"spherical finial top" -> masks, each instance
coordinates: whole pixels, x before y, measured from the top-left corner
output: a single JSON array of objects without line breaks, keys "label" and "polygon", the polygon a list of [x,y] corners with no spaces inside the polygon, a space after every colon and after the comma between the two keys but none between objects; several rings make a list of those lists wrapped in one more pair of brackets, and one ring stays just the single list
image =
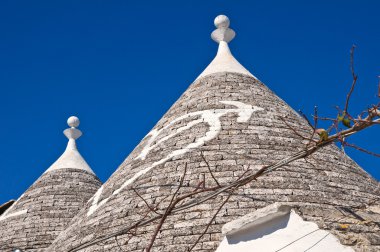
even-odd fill
[{"label": "spherical finial top", "polygon": [[68,118],[67,122],[68,126],[73,127],[75,128],[79,126],[80,122],[79,118],[75,116],[72,116]]},{"label": "spherical finial top", "polygon": [[217,28],[228,28],[230,24],[230,21],[228,17],[224,15],[219,15],[215,18],[214,23]]},{"label": "spherical finial top", "polygon": [[230,22],[228,17],[224,15],[220,15],[215,18],[214,23],[217,28],[217,29],[212,32],[211,36],[214,41],[218,43],[223,42],[221,41],[228,43],[235,37],[235,32],[231,29],[229,28]]}]

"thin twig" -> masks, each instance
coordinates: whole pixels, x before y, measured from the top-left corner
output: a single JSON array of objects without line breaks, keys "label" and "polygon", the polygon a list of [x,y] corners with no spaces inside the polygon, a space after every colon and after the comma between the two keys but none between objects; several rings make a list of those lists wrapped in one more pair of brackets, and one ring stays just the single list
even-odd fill
[{"label": "thin twig", "polygon": [[318,120],[327,121],[335,121],[336,119],[336,118],[322,117],[318,117]]},{"label": "thin twig", "polygon": [[162,214],[158,212],[157,213],[157,209],[155,209],[149,205],[149,203],[139,194],[135,188],[132,188],[132,189],[136,194],[145,204],[149,209],[150,210],[158,215],[162,216]]},{"label": "thin twig", "polygon": [[344,141],[343,145],[353,148],[365,153],[376,157],[380,157],[380,154],[367,150],[361,147],[354,144],[349,143],[345,142]]},{"label": "thin twig", "polygon": [[124,250],[119,243],[118,236],[115,236],[115,240],[118,247],[121,251],[125,251]]},{"label": "thin twig", "polygon": [[189,250],[188,250],[189,252],[193,250],[194,248],[198,243],[201,239],[206,233],[209,228],[214,220],[221,210],[226,203],[227,203],[231,196],[234,189],[232,189],[227,197],[222,203],[217,210],[211,219],[206,226],[202,233],[203,234],[200,234],[195,242]]},{"label": "thin twig", "polygon": [[280,116],[280,118],[279,116],[280,120],[284,122],[286,126],[294,132],[294,134],[295,134],[304,140],[308,140],[310,138],[305,137],[302,135],[296,130],[291,126],[288,124],[284,118]]},{"label": "thin twig", "polygon": [[163,225],[165,221],[172,211],[176,204],[176,203],[175,199],[180,189],[182,188],[184,179],[186,175],[187,169],[187,163],[185,163],[184,172],[180,180],[180,183],[172,197],[168,206],[166,209],[165,213],[162,216],[159,223],[156,228],[151,238],[150,242],[145,249],[146,252],[149,252],[151,249],[157,236]]},{"label": "thin twig", "polygon": [[306,120],[309,125],[309,126],[313,128],[313,124],[312,124],[304,113],[300,110],[299,111],[300,115]]},{"label": "thin twig", "polygon": [[318,108],[316,105],[314,108],[314,113],[313,117],[314,121],[313,127],[313,131],[306,146],[310,146],[311,142],[315,142],[313,140],[316,133],[316,131],[318,124]]},{"label": "thin twig", "polygon": [[351,48],[350,53],[350,67],[353,80],[351,86],[349,93],[347,95],[346,100],[345,107],[343,111],[346,115],[348,111],[349,101],[351,96],[354,90],[357,80],[358,76],[355,74],[354,69],[354,50],[356,46],[354,44]]},{"label": "thin twig", "polygon": [[201,156],[203,160],[206,164],[208,168],[210,174],[213,179],[218,186],[221,187],[221,186],[216,178],[213,173],[210,166],[203,153],[203,150],[201,153]]},{"label": "thin twig", "polygon": [[314,114],[313,119],[314,117],[314,123],[313,128],[316,129],[318,125],[318,107],[316,106],[314,106]]}]

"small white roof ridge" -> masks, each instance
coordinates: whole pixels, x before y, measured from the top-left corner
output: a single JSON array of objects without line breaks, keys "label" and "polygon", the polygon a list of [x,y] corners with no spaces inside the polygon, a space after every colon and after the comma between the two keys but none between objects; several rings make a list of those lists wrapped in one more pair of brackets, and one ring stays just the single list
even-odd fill
[{"label": "small white roof ridge", "polygon": [[290,213],[291,209],[291,204],[285,204],[277,202],[257,210],[230,222],[226,223],[222,228],[222,235],[230,235],[245,229],[250,228],[256,227],[271,220],[281,216],[284,216]]},{"label": "small white roof ridge", "polygon": [[78,118],[74,116],[68,118],[67,122],[70,128],[64,130],[63,133],[69,140],[66,148],[64,152],[45,172],[46,173],[55,170],[67,168],[70,169],[77,169],[84,170],[92,174],[96,174],[93,171],[81,155],[78,150],[76,145],[76,141],[83,133],[75,127],[79,126],[80,122]]},{"label": "small white roof ridge", "polygon": [[224,15],[220,15],[215,18],[214,23],[217,29],[212,32],[211,37],[213,40],[219,44],[218,50],[216,55],[212,62],[206,68],[197,78],[198,79],[207,75],[220,72],[232,72],[244,74],[258,79],[254,76],[235,59],[230,50],[228,44],[235,36],[235,32],[229,28],[230,22],[228,17]]}]

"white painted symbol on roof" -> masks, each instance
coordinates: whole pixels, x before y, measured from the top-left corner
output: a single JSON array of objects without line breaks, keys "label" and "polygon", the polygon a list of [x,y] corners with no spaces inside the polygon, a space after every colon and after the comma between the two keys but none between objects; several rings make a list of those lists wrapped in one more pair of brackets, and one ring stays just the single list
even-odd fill
[{"label": "white painted symbol on roof", "polygon": [[[188,129],[200,123],[205,123],[209,125],[208,131],[202,137],[198,138],[193,142],[184,147],[173,151],[163,158],[153,163],[146,168],[138,172],[133,176],[124,182],[118,189],[114,191],[112,195],[105,199],[99,202],[99,199],[103,190],[102,186],[97,192],[90,200],[92,200],[92,204],[88,211],[87,216],[91,215],[97,209],[102,205],[108,201],[111,196],[117,194],[140,177],[151,170],[155,167],[166,162],[167,161],[172,158],[186,153],[203,145],[204,143],[213,139],[219,134],[222,128],[220,118],[229,113],[237,113],[238,115],[237,122],[241,123],[248,122],[254,111],[261,111],[263,108],[245,104],[237,101],[220,101],[220,103],[235,106],[235,108],[216,109],[199,111],[186,114],[175,119],[159,130],[155,129],[148,133],[146,137],[150,137],[140,154],[135,158],[138,159],[145,160],[150,151],[162,143]],[[179,128],[174,132],[156,141],[157,137],[165,130],[174,124],[186,119],[192,118],[193,117],[197,117],[185,125]]]}]

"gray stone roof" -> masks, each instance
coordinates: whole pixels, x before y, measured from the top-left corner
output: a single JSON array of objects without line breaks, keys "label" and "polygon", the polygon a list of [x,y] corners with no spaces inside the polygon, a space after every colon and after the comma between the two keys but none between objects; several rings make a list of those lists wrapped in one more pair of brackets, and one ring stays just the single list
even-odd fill
[{"label": "gray stone roof", "polygon": [[[284,120],[302,133],[307,133],[311,130],[306,121],[256,78],[241,73],[219,72],[199,78],[193,83],[121,165],[117,170],[71,222],[69,226],[53,243],[48,251],[68,251],[88,242],[120,231],[134,224],[146,215],[153,215],[132,188],[151,205],[161,202],[161,206],[166,205],[177,188],[186,164],[187,170],[184,187],[180,188],[180,193],[193,190],[205,176],[206,186],[216,185],[201,155],[202,151],[209,163],[215,177],[223,185],[235,180],[249,169],[256,169],[282,159],[304,148],[305,144],[283,121]],[[236,191],[208,229],[196,247],[196,251],[214,251],[222,239],[222,225],[274,202],[285,202],[293,207],[306,221],[314,221],[322,228],[334,233],[344,245],[352,246],[356,251],[379,251],[380,245],[379,229],[380,211],[376,212],[380,200],[379,183],[336,147],[332,145],[323,148],[307,160],[299,160],[266,175]],[[153,251],[186,251],[204,231],[213,214],[225,198],[225,193],[215,198],[193,207],[168,218],[154,244]],[[149,241],[157,224],[155,222],[136,229],[136,235],[123,234],[92,245],[79,251],[127,251],[142,251]]]},{"label": "gray stone roof", "polygon": [[[14,251],[14,249],[20,249],[23,251],[41,251],[49,246],[59,233],[64,230],[69,221],[74,217],[101,185],[100,181],[92,171],[76,149],[75,140],[70,138],[68,146],[64,154],[64,161],[61,157],[52,168],[49,169],[36,181],[33,184],[19,199],[0,216],[0,251]],[[80,132],[73,127],[67,130],[71,132]]]}]

